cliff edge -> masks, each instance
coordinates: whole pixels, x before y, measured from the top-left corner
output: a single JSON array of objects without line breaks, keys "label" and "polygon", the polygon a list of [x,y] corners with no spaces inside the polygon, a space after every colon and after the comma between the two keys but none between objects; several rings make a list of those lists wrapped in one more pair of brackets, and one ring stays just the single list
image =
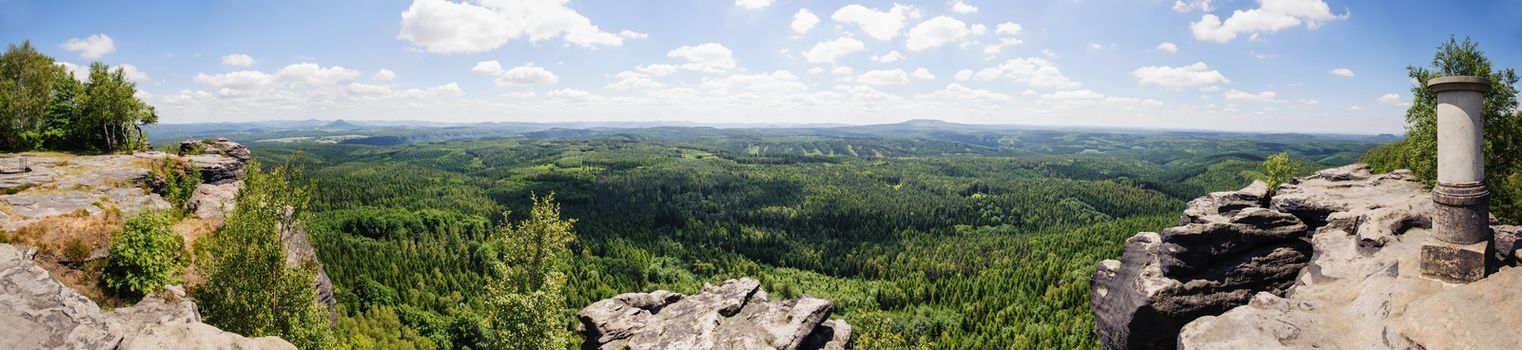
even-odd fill
[{"label": "cliff edge", "polygon": [[591,304],[577,314],[579,321],[578,329],[584,337],[583,349],[804,349],[845,350],[854,348],[852,327],[844,321],[828,319],[833,306],[831,301],[810,297],[781,301],[771,301],[756,279],[727,280],[718,286],[706,284],[700,293],[688,296],[662,290],[649,293],[626,293]]},{"label": "cliff edge", "polygon": [[1522,227],[1491,224],[1495,235],[1492,275],[1474,284],[1454,285],[1422,277],[1418,267],[1421,243],[1431,234],[1433,203],[1420,182],[1408,170],[1375,175],[1365,164],[1323,170],[1280,187],[1273,196],[1261,182],[1238,191],[1213,193],[1190,202],[1177,226],[1158,233],[1140,232],[1127,241],[1122,259],[1101,261],[1092,278],[1090,297],[1102,346],[1106,349],[1218,349],[1263,348],[1298,349],[1522,348],[1522,335],[1512,331],[1522,326],[1522,297],[1510,289],[1522,281],[1522,270],[1511,268]]}]

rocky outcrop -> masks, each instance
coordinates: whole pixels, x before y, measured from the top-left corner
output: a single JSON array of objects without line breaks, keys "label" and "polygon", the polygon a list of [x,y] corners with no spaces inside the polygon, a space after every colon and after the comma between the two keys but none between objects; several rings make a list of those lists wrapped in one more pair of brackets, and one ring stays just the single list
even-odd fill
[{"label": "rocky outcrop", "polygon": [[[170,204],[149,189],[148,162],[167,156],[163,153],[150,152],[134,155],[71,156],[67,155],[25,155],[30,172],[0,174],[0,231],[12,231],[45,218],[82,213],[96,216],[109,208],[114,208],[129,216],[143,210],[170,208]],[[20,163],[21,155],[2,155],[0,164]]]},{"label": "rocky outcrop", "polygon": [[46,349],[57,348],[82,349],[296,349],[290,343],[275,337],[246,338],[202,323],[194,305],[180,288],[171,286],[159,293],[149,295],[136,305],[105,312],[94,303],[51,277],[48,272],[32,263],[30,254],[10,245],[0,243],[0,325],[0,336],[6,348],[27,349]]},{"label": "rocky outcrop", "polygon": [[648,293],[628,293],[594,303],[578,313],[578,330],[585,336],[583,349],[854,349],[852,329],[845,321],[829,320],[832,304],[826,300],[809,297],[783,301],[770,301],[757,280],[744,278],[737,280],[728,280],[717,286],[706,284],[700,293],[690,296],[664,291]]},{"label": "rocky outcrop", "polygon": [[178,154],[195,166],[199,170],[205,184],[220,185],[231,183],[240,180],[245,170],[245,165],[251,158],[251,154],[247,147],[223,138],[212,140],[187,140],[181,142]]},{"label": "rocky outcrop", "polygon": [[[1162,234],[1140,233],[1128,241],[1122,259],[1100,262],[1092,281],[1091,299],[1104,349],[1144,348],[1161,349],[1323,348],[1374,349],[1520,348],[1522,337],[1514,332],[1522,323],[1522,296],[1510,290],[1522,280],[1522,270],[1504,268],[1479,283],[1452,285],[1421,277],[1418,268],[1420,245],[1430,235],[1432,199],[1408,170],[1374,175],[1367,165],[1358,164],[1321,171],[1278,188],[1276,195],[1259,199],[1251,196],[1261,192],[1257,184],[1237,192],[1214,193],[1190,202],[1179,227],[1164,230]],[[1496,225],[1496,262],[1514,261],[1522,228]]]}]

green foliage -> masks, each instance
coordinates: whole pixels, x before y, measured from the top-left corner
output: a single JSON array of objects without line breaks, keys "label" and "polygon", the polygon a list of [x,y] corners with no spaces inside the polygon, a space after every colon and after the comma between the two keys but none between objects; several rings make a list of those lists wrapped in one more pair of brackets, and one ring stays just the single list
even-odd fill
[{"label": "green foliage", "polygon": [[196,188],[202,181],[199,171],[185,161],[167,157],[151,164],[148,182],[161,184],[158,193],[177,210],[185,211],[189,209],[187,205],[189,199],[193,194]]},{"label": "green foliage", "polygon": [[573,231],[574,219],[563,220],[560,216],[560,206],[555,204],[553,194],[532,198],[533,206],[528,219],[513,225],[503,224],[492,239],[500,245],[505,260],[491,265],[497,276],[489,283],[486,295],[486,318],[500,347],[522,349],[550,349],[565,348],[571,341],[571,334],[567,330],[564,312],[566,307],[563,292],[566,277],[564,271],[570,255],[568,245],[576,239]]},{"label": "green foliage", "polygon": [[1429,67],[1408,66],[1408,75],[1418,83],[1412,87],[1413,102],[1406,114],[1407,128],[1406,140],[1371,152],[1364,159],[1382,169],[1411,169],[1421,178],[1431,182],[1437,178],[1437,135],[1436,96],[1427,86],[1428,81],[1436,77],[1458,75],[1483,77],[1492,82],[1491,90],[1484,95],[1483,110],[1484,118],[1487,186],[1492,190],[1491,212],[1506,222],[1522,222],[1522,195],[1509,180],[1522,173],[1522,159],[1515,156],[1522,153],[1522,115],[1517,114],[1517,86],[1519,77],[1513,68],[1498,69],[1494,67],[1477,43],[1467,38],[1461,42],[1451,38],[1438,47]]},{"label": "green foliage", "polygon": [[135,150],[146,145],[146,138],[137,125],[156,123],[158,118],[154,108],[136,97],[136,86],[126,78],[123,68],[111,69],[101,61],[90,64],[88,81],[80,82],[51,58],[36,51],[29,41],[18,45],[11,44],[0,58],[0,150],[58,150],[110,152]]},{"label": "green foliage", "polygon": [[181,236],[173,231],[171,227],[176,221],[174,216],[163,213],[146,212],[127,220],[119,233],[113,236],[104,279],[107,287],[128,296],[139,296],[156,291],[168,284],[176,284],[187,263]]},{"label": "green foliage", "polygon": [[1288,153],[1281,152],[1273,155],[1266,158],[1262,164],[1264,171],[1264,178],[1271,194],[1275,192],[1280,185],[1288,182],[1293,175],[1297,172],[1296,165],[1292,162]]},{"label": "green foliage", "polygon": [[268,171],[260,171],[257,162],[250,162],[244,184],[237,197],[237,204],[221,228],[198,243],[199,265],[206,279],[205,284],[191,291],[206,322],[228,331],[251,336],[279,336],[302,348],[316,349],[333,347],[337,344],[329,326],[325,308],[316,303],[316,291],[313,280],[317,272],[315,264],[309,259],[293,265],[287,263],[284,241],[288,235],[303,229],[312,186],[299,183],[300,171],[285,164]]}]

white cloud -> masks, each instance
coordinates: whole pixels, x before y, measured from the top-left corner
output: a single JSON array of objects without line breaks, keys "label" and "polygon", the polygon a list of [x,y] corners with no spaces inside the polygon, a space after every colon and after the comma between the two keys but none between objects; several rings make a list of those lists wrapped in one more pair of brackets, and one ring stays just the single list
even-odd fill
[{"label": "white cloud", "polygon": [[105,34],[95,34],[83,39],[77,38],[70,38],[60,46],[67,51],[78,52],[82,58],[91,59],[97,59],[106,54],[115,52],[114,40]]},{"label": "white cloud", "polygon": [[620,90],[650,90],[664,87],[666,85],[648,78],[646,75],[637,72],[629,71],[625,71],[614,76],[618,79],[616,82],[606,85],[605,88]]},{"label": "white cloud", "polygon": [[798,12],[794,14],[790,27],[797,34],[805,34],[808,32],[820,22],[820,18],[812,12],[805,8],[801,8]]},{"label": "white cloud", "polygon": [[488,61],[482,61],[473,66],[471,70],[472,73],[482,75],[489,75],[493,76],[501,74],[503,71],[502,67],[498,61],[494,60],[490,60]]},{"label": "white cloud", "polygon": [[536,66],[531,63],[529,63],[501,72],[494,82],[500,86],[518,86],[542,84],[553,84],[559,81],[558,76],[542,67]]},{"label": "white cloud", "polygon": [[655,77],[661,77],[673,74],[677,71],[678,67],[672,65],[662,64],[654,64],[650,65],[641,65],[636,67],[635,70],[639,73]]},{"label": "white cloud", "polygon": [[853,53],[865,50],[864,43],[851,37],[847,36],[832,40],[818,43],[803,54],[807,61],[811,63],[833,63],[840,58]]},{"label": "white cloud", "polygon": [[968,101],[982,103],[996,103],[1009,101],[1013,99],[1008,95],[981,89],[972,89],[956,83],[950,83],[943,89],[935,91],[929,94],[923,94],[916,96],[923,99],[931,99],[941,101]]},{"label": "white cloud", "polygon": [[1176,0],[1173,6],[1173,10],[1177,12],[1184,13],[1190,12],[1196,10],[1203,12],[1209,12],[1213,9],[1212,0]]},{"label": "white cloud", "polygon": [[1359,106],[1355,105],[1354,106],[1350,106],[1347,110],[1349,111],[1353,111],[1355,112],[1364,110]]},{"label": "white cloud", "polygon": [[298,63],[284,67],[274,73],[275,78],[282,81],[312,85],[327,85],[336,83],[340,81],[353,80],[360,75],[359,71],[345,68],[340,66],[334,66],[325,68],[313,63]]},{"label": "white cloud", "polygon": [[851,67],[845,66],[838,66],[840,67],[835,67],[831,70],[831,74],[838,75],[852,75],[854,71]]},{"label": "white cloud", "polygon": [[711,42],[693,46],[683,46],[668,52],[667,56],[673,58],[681,58],[688,61],[682,68],[707,72],[719,72],[736,67],[736,62],[733,57],[732,51],[720,44]]},{"label": "white cloud", "polygon": [[544,95],[558,101],[565,102],[582,102],[596,100],[600,97],[587,91],[582,90],[565,88],[565,89],[551,90]]},{"label": "white cloud", "polygon": [[60,61],[56,61],[55,64],[64,68],[66,72],[67,72],[77,80],[82,81],[89,81],[89,71],[87,67],[82,66],[68,62]]},{"label": "white cloud", "polygon": [[1168,42],[1164,42],[1156,46],[1156,50],[1162,51],[1170,53],[1177,53],[1179,49],[1174,43]]},{"label": "white cloud", "polygon": [[1256,93],[1250,93],[1234,89],[1230,89],[1223,94],[1226,99],[1233,100],[1261,102],[1277,102],[1277,94],[1272,91],[1263,91]]},{"label": "white cloud", "polygon": [[927,68],[921,67],[912,72],[912,76],[917,79],[926,80],[932,80],[936,78],[934,74],[931,73]]},{"label": "white cloud", "polygon": [[996,25],[996,33],[998,34],[1012,36],[1018,35],[1022,30],[1022,26],[1019,24],[1011,22],[1006,22]]},{"label": "white cloud", "polygon": [[384,85],[367,84],[355,82],[347,85],[346,88],[350,93],[358,95],[383,95],[390,94],[394,91],[390,86]]},{"label": "white cloud", "polygon": [[1314,29],[1324,22],[1346,19],[1348,14],[1336,15],[1332,13],[1329,6],[1322,0],[1259,0],[1260,8],[1234,11],[1231,16],[1223,20],[1213,14],[1204,14],[1199,21],[1191,23],[1190,28],[1196,40],[1206,40],[1224,43],[1232,40],[1242,34],[1248,34],[1253,39],[1264,33],[1271,33],[1305,23],[1309,29]]},{"label": "white cloud", "polygon": [[145,82],[151,80],[148,74],[140,70],[133,65],[124,63],[113,68],[116,69],[121,69],[125,78],[130,81],[141,82]]},{"label": "white cloud", "polygon": [[751,10],[762,9],[772,5],[773,0],[735,0],[735,6],[738,7]]},{"label": "white cloud", "polygon": [[250,66],[255,64],[255,60],[250,56],[245,54],[230,54],[222,57],[221,60],[221,64],[228,66]]},{"label": "white cloud", "polygon": [[1049,49],[1042,49],[1042,51],[1041,51],[1043,55],[1049,58],[1055,59],[1059,58],[1059,55]]},{"label": "white cloud", "polygon": [[1330,71],[1329,74],[1346,77],[1354,77],[1355,75],[1353,71],[1347,68],[1337,68]]},{"label": "white cloud", "polygon": [[371,79],[378,81],[388,81],[392,80],[396,78],[396,74],[391,70],[382,68],[372,75]]},{"label": "white cloud", "polygon": [[636,32],[629,30],[623,30],[616,34],[620,37],[628,39],[641,39],[648,38],[649,35],[645,33]]},{"label": "white cloud", "polygon": [[274,77],[268,74],[257,71],[239,71],[213,75],[208,75],[203,73],[197,74],[193,81],[198,84],[213,86],[226,89],[243,90],[256,88],[271,85],[275,83]]},{"label": "white cloud", "polygon": [[[1022,25],[1011,22],[1005,22],[996,25],[995,33],[1004,36],[1000,38],[998,42],[991,44],[985,45],[983,51],[990,59],[1001,52],[1003,47],[1021,44],[1023,41],[1014,37],[1022,31]],[[975,29],[974,34],[980,34]]]},{"label": "white cloud", "polygon": [[947,16],[938,16],[917,25],[909,30],[906,42],[906,48],[912,51],[919,51],[940,46],[950,41],[963,39],[971,33],[964,22]]},{"label": "white cloud", "polygon": [[1394,93],[1387,93],[1376,98],[1377,101],[1383,103],[1396,104],[1400,104],[1401,100],[1401,95]]},{"label": "white cloud", "polygon": [[832,14],[831,19],[837,22],[856,24],[862,32],[878,40],[885,41],[896,37],[903,28],[907,20],[911,18],[918,18],[920,15],[918,10],[912,6],[896,4],[888,11],[881,11],[858,4],[850,4],[839,9]]},{"label": "white cloud", "polygon": [[863,73],[855,79],[856,82],[869,85],[897,85],[909,83],[909,77],[907,73],[901,69],[894,69],[892,70],[874,70]]},{"label": "white cloud", "polygon": [[903,56],[899,51],[894,50],[885,54],[879,55],[874,55],[870,58],[872,61],[884,63],[890,63],[902,60],[906,56]]},{"label": "white cloud", "polygon": [[1178,67],[1156,66],[1146,66],[1137,69],[1130,74],[1137,79],[1139,84],[1154,84],[1170,88],[1203,87],[1227,83],[1231,81],[1218,71],[1212,70],[1203,62],[1199,62],[1186,66]]},{"label": "white cloud", "polygon": [[1040,100],[1056,109],[1067,109],[1089,107],[1097,104],[1107,106],[1128,109],[1144,109],[1162,106],[1162,102],[1152,99],[1141,99],[1137,98],[1108,96],[1094,91],[1085,89],[1086,90],[1073,90],[1059,91],[1040,96]]},{"label": "white cloud", "polygon": [[965,81],[971,79],[973,75],[973,71],[969,69],[963,69],[958,71],[955,75],[955,79],[958,81]]},{"label": "white cloud", "polygon": [[1078,88],[1081,84],[1066,77],[1055,64],[1040,58],[1027,57],[1011,59],[998,66],[983,69],[973,74],[977,79],[987,81],[999,78],[1006,78],[1038,87],[1046,87],[1062,89]]},{"label": "white cloud", "polygon": [[957,13],[964,14],[969,14],[978,12],[978,7],[968,4],[962,0],[954,0],[952,6],[952,11]]},{"label": "white cloud", "polygon": [[567,7],[568,0],[545,0],[456,2],[445,0],[416,0],[401,15],[401,30],[397,37],[410,42],[432,53],[477,53],[495,49],[512,40],[526,37],[532,43],[558,38],[569,45],[593,48],[600,46],[620,46],[627,37],[640,37],[644,34],[626,31],[616,34],[603,31],[586,17]]},{"label": "white cloud", "polygon": [[809,69],[808,68],[807,72],[812,75],[818,75],[824,73],[824,68],[820,67],[813,67]]},{"label": "white cloud", "polygon": [[804,83],[798,82],[798,78],[790,72],[783,70],[779,70],[771,73],[747,74],[737,74],[717,79],[705,78],[701,84],[701,86],[713,92],[723,94],[736,94],[751,93],[771,95],[806,91],[808,88]]}]

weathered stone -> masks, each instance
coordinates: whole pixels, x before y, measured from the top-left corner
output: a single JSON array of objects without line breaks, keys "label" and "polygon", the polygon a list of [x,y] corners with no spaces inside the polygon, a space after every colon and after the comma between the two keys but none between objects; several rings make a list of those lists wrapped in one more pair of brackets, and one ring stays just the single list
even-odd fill
[{"label": "weathered stone", "polygon": [[205,154],[201,155],[193,155],[185,156],[184,159],[190,162],[202,176],[203,183],[217,185],[229,183],[236,181],[242,178],[244,172],[245,162],[235,158],[220,155],[210,154]]},{"label": "weathered stone", "polygon": [[1522,349],[1522,336],[1516,331],[1522,328],[1522,293],[1516,293],[1516,287],[1522,284],[1522,269],[1512,268],[1469,284],[1457,286],[1426,298],[1415,300],[1406,309],[1400,323],[1403,335],[1413,343],[1412,348],[1439,349]]},{"label": "weathered stone", "polygon": [[0,196],[0,199],[10,206],[12,211],[22,216],[37,218],[70,214],[83,211],[93,214],[101,212],[101,207],[95,205],[100,199],[83,192],[62,192],[60,193],[39,193],[8,195]]},{"label": "weathered stone", "polygon": [[1485,277],[1487,270],[1487,262],[1489,258],[1491,241],[1485,241],[1469,244],[1450,243],[1439,239],[1431,238],[1422,246],[1420,267],[1423,275],[1452,283],[1466,283],[1473,282]]},{"label": "weathered stone", "polygon": [[242,181],[219,185],[205,184],[198,185],[187,201],[187,209],[194,213],[199,219],[222,219],[226,213],[231,212],[236,203],[235,198],[241,187]]},{"label": "weathered stone", "polygon": [[295,349],[294,345],[274,337],[250,338],[222,331],[200,322],[200,316],[181,288],[170,286],[161,292],[149,295],[136,305],[106,312],[76,291],[65,286],[31,261],[31,256],[11,245],[0,244],[0,326],[0,347],[23,349]]},{"label": "weathered stone", "polygon": [[179,146],[178,154],[182,156],[207,154],[210,155],[220,155],[235,158],[241,161],[245,162],[251,159],[251,153],[246,146],[231,141],[225,138],[219,138],[217,139],[211,139],[197,140],[193,139],[182,141]]},{"label": "weathered stone", "polygon": [[628,293],[594,303],[578,313],[578,328],[585,338],[584,348],[601,349],[852,349],[852,329],[844,321],[827,320],[832,308],[830,301],[807,297],[785,301],[769,301],[757,281],[748,278],[726,281],[718,286],[706,285],[700,293],[688,296],[662,291],[650,293]]},{"label": "weathered stone", "polygon": [[1214,192],[1189,202],[1181,218],[1179,226],[1193,223],[1224,222],[1239,211],[1248,208],[1263,208],[1268,204],[1269,190],[1265,183],[1261,181],[1254,181],[1251,185],[1238,191]]}]

